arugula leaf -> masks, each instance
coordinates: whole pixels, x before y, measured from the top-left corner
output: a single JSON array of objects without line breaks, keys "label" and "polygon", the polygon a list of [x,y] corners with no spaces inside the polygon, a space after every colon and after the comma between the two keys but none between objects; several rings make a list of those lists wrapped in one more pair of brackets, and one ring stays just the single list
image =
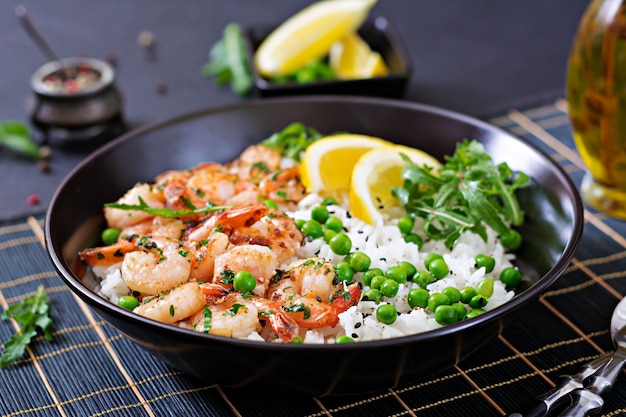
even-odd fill
[{"label": "arugula leaf", "polygon": [[4,121],[0,123],[0,145],[3,145],[9,148],[22,153],[34,159],[38,160],[42,158],[40,151],[39,145],[32,139],[30,131],[27,125],[19,121]]},{"label": "arugula leaf", "polygon": [[323,136],[323,135],[313,128],[298,122],[294,122],[289,125],[279,132],[274,133],[269,137],[261,142],[262,145],[278,151],[282,156],[290,158],[300,163],[301,156],[308,146]]},{"label": "arugula leaf", "polygon": [[23,356],[26,348],[37,334],[38,330],[42,331],[45,339],[49,341],[52,339],[52,320],[50,316],[50,301],[46,294],[42,285],[40,285],[35,293],[29,297],[17,303],[10,305],[7,310],[3,312],[1,319],[6,320],[12,318],[18,322],[21,326],[20,330],[9,338],[9,339],[4,345],[4,350],[0,359],[0,367],[5,368]]},{"label": "arugula leaf", "polygon": [[238,23],[229,23],[224,29],[222,37],[211,48],[209,54],[209,61],[202,69],[203,76],[208,77],[214,77],[217,85],[222,86],[229,84],[232,90],[237,94],[241,96],[245,96],[249,94],[251,90],[253,82],[250,67],[249,59],[246,51],[242,28]]},{"label": "arugula leaf", "polygon": [[466,139],[458,143],[454,155],[446,157],[446,162],[435,173],[431,167],[415,165],[406,155],[402,155],[405,162],[402,174],[403,182],[402,187],[394,187],[392,193],[409,214],[421,217],[425,220],[424,230],[427,236],[435,240],[442,240],[449,249],[464,231],[471,231],[479,235],[483,240],[487,239],[485,224],[501,235],[507,234],[512,228],[508,225],[517,226],[523,223],[524,214],[515,195],[515,191],[530,184],[530,177],[522,172],[514,172],[506,163],[494,164],[491,157],[480,142]]},{"label": "arugula leaf", "polygon": [[230,206],[218,206],[212,205],[202,208],[191,208],[188,210],[176,210],[168,208],[158,208],[149,206],[142,197],[139,197],[139,205],[118,203],[107,203],[103,205],[106,207],[124,210],[136,210],[145,212],[149,214],[166,218],[177,218],[189,215],[202,214],[206,214],[209,212],[223,210],[230,208]]}]

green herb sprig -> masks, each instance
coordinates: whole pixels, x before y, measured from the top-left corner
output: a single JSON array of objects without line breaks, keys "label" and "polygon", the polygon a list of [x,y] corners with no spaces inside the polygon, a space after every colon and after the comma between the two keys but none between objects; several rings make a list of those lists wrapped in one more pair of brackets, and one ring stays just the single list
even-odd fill
[{"label": "green herb sprig", "polygon": [[10,337],[8,341],[4,344],[4,350],[0,359],[0,367],[5,368],[23,356],[26,348],[37,334],[38,329],[42,331],[46,340],[50,341],[52,338],[52,320],[50,316],[50,302],[44,290],[44,287],[40,285],[35,293],[27,298],[9,306],[7,310],[1,316],[2,320],[6,320],[12,318],[18,322],[21,326],[20,330]]},{"label": "green herb sprig", "polygon": [[229,84],[233,92],[241,96],[245,96],[249,94],[253,83],[248,55],[247,55],[241,26],[236,23],[229,23],[225,28],[222,36],[211,48],[209,54],[209,62],[202,67],[202,75],[206,77],[214,77],[216,84],[222,86]]},{"label": "green herb sprig", "polygon": [[26,155],[36,160],[38,160],[42,158],[41,150],[39,146],[32,138],[30,130],[27,125],[19,121],[2,121],[0,124],[0,146],[5,146],[8,148]]},{"label": "green herb sprig", "polygon": [[226,206],[208,205],[207,207],[199,208],[191,207],[190,209],[184,210],[177,210],[169,208],[158,208],[149,206],[142,197],[139,197],[139,204],[109,203],[104,204],[105,207],[126,210],[136,210],[145,212],[149,214],[166,218],[179,218],[184,216],[200,214],[206,214],[210,212],[224,210],[229,208],[232,206]]},{"label": "green herb sprig", "polygon": [[425,222],[424,231],[428,237],[437,240],[443,240],[449,249],[462,233],[468,230],[477,234],[486,240],[487,236],[485,225],[492,227],[502,238],[502,243],[510,249],[516,249],[521,239],[512,238],[517,232],[510,226],[519,226],[524,221],[524,214],[515,195],[516,190],[528,186],[531,178],[522,172],[514,172],[505,162],[495,165],[482,144],[475,140],[470,141],[466,139],[458,143],[454,155],[446,157],[446,161],[435,173],[431,167],[415,165],[406,155],[401,155],[405,161],[402,176],[404,181],[402,187],[394,187],[392,193],[409,214],[423,218]]},{"label": "green herb sprig", "polygon": [[324,136],[313,128],[305,126],[303,123],[295,122],[289,125],[279,132],[274,133],[269,137],[261,142],[262,145],[278,151],[282,156],[290,158],[300,162],[301,156],[308,146]]}]

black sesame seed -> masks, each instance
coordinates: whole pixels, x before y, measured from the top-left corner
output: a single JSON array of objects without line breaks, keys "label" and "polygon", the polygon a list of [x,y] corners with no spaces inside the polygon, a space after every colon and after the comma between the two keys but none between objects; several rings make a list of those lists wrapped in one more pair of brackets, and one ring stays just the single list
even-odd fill
[{"label": "black sesame seed", "polygon": [[362,234],[365,232],[362,230],[358,230],[357,232],[358,234]]},{"label": "black sesame seed", "polygon": [[358,334],[356,333],[352,333],[351,337],[352,335],[352,339],[353,337],[354,339],[358,338]]},{"label": "black sesame seed", "polygon": [[360,328],[362,324],[361,322],[357,322],[356,324],[355,322],[354,328]]}]

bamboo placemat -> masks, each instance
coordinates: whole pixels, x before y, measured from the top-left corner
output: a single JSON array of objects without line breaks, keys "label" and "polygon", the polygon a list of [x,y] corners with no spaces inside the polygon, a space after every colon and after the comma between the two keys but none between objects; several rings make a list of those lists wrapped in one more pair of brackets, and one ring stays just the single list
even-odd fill
[{"label": "bamboo placemat", "polygon": [[[71,293],[56,274],[43,248],[43,216],[31,217],[0,224],[0,306],[4,308],[34,292],[39,284],[44,285],[52,304],[54,331],[52,343],[39,338],[21,361],[0,371],[0,413],[4,416],[313,416],[500,416],[517,411],[537,395],[551,388],[560,375],[575,373],[586,362],[613,348],[608,329],[612,310],[626,290],[626,224],[586,208],[583,240],[570,267],[546,294],[503,331],[501,335],[460,363],[429,378],[381,392],[360,395],[315,397],[287,395],[281,392],[262,396],[250,391],[228,389],[193,379],[170,368],[123,337]],[[580,184],[583,166],[573,144],[564,100],[525,110],[513,110],[489,121],[539,146],[566,169],[576,184]],[[603,417],[626,415],[626,378],[622,372],[614,389],[605,398]],[[0,341],[5,342],[16,329],[15,322],[0,322]]]}]

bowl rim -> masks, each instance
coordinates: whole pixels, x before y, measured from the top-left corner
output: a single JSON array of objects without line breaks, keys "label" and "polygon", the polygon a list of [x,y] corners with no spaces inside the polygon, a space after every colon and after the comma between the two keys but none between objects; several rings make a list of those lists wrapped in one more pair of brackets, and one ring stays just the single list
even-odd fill
[{"label": "bowl rim", "polygon": [[[135,128],[98,148],[85,158],[68,173],[54,192],[47,210],[44,224],[46,251],[55,268],[63,280],[77,296],[89,304],[94,304],[111,315],[129,320],[190,341],[200,341],[271,350],[279,352],[285,350],[316,350],[320,349],[343,350],[382,348],[392,345],[411,344],[416,341],[427,341],[434,340],[443,335],[459,333],[468,328],[481,326],[498,320],[509,312],[520,308],[541,295],[557,280],[569,265],[582,238],[584,219],[583,204],[574,182],[561,166],[550,158],[547,153],[532,143],[487,122],[455,111],[427,104],[402,100],[367,96],[333,95],[304,95],[258,99],[252,99],[246,102],[221,106],[214,106],[183,114]],[[121,143],[170,125],[179,124],[188,120],[246,109],[275,104],[308,104],[330,102],[347,104],[359,103],[392,107],[432,114],[452,119],[507,136],[515,140],[520,141],[546,160],[564,184],[573,204],[572,232],[557,262],[529,288],[509,301],[495,308],[469,320],[414,334],[387,339],[345,344],[324,344],[322,349],[319,344],[282,344],[230,338],[202,333],[154,321],[128,311],[106,300],[85,286],[66,266],[65,262],[60,255],[62,248],[56,248],[51,236],[50,226],[56,214],[55,204],[61,193],[73,176],[94,159],[109,151]]]}]

